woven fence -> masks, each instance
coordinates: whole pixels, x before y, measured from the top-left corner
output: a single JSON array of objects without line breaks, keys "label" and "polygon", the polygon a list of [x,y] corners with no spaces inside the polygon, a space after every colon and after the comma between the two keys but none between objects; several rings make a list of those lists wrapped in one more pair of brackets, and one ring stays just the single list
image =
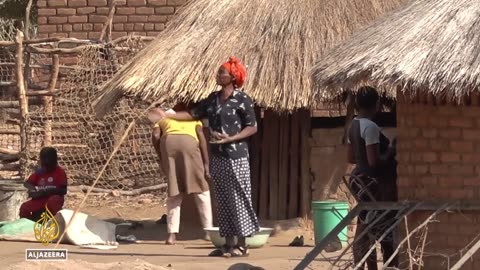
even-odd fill
[{"label": "woven fence", "polygon": [[[40,149],[45,146],[54,146],[58,151],[61,165],[66,169],[71,185],[90,185],[102,171],[97,187],[107,189],[129,190],[158,185],[164,182],[158,163],[158,158],[151,144],[151,126],[141,113],[150,105],[144,101],[126,97],[117,104],[113,111],[101,120],[95,119],[91,106],[93,99],[99,95],[99,86],[109,79],[144,46],[151,38],[135,36],[124,37],[107,43],[95,42],[87,40],[63,39],[26,40],[21,44],[15,39],[13,30],[0,46],[0,107],[2,118],[0,125],[0,155],[2,162],[0,169],[0,179],[21,180],[37,166],[37,160]],[[18,69],[24,74],[24,94],[18,81]],[[19,69],[19,50],[23,59],[23,64]],[[108,164],[104,171],[101,169]]]}]

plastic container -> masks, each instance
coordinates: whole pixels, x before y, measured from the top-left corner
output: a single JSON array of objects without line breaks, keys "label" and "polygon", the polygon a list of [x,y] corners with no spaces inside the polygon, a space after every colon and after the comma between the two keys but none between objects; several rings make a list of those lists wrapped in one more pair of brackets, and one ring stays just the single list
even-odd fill
[{"label": "plastic container", "polygon": [[[262,228],[264,227],[260,228],[260,232],[256,233],[254,236],[246,238],[246,243],[249,248],[260,248],[264,246],[267,242],[273,230],[272,228]],[[210,228],[206,228],[205,230],[208,234],[210,238],[213,245],[218,248],[224,245],[225,243],[225,239],[224,237],[220,237],[219,228],[217,227],[214,227]]]},{"label": "plastic container", "polygon": [[[313,217],[314,227],[315,245],[318,245],[322,239],[328,235],[341,221],[348,213],[349,209],[349,205],[348,202],[326,201],[314,201],[312,203]],[[347,235],[348,229],[346,226],[338,236],[340,240],[343,246],[347,245],[346,244],[348,239]]]},{"label": "plastic container", "polygon": [[20,183],[11,181],[0,181],[0,221],[13,221],[19,219],[19,210],[22,203],[26,201],[27,197],[27,191],[23,184],[24,183]]}]

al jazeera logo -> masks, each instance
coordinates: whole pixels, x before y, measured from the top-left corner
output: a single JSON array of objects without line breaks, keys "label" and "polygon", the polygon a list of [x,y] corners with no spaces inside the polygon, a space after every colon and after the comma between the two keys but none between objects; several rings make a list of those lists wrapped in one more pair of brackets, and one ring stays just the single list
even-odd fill
[{"label": "al jazeera logo", "polygon": [[[60,234],[60,228],[55,218],[46,206],[46,211],[41,214],[41,218],[34,224],[34,233],[35,239],[41,243],[46,247],[58,238]],[[66,249],[26,249],[26,261],[63,261],[67,260],[68,253]]]}]

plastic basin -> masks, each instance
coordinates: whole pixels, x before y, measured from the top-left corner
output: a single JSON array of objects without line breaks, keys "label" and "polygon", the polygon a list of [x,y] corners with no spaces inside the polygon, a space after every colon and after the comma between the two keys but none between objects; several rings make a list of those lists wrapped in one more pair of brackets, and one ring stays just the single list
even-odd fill
[{"label": "plastic basin", "polygon": [[[261,248],[267,243],[270,236],[273,231],[273,228],[267,228],[261,227],[259,232],[254,235],[254,236],[246,238],[246,242],[249,248]],[[219,229],[218,227],[214,227],[210,228],[206,228],[205,230],[208,234],[211,240],[212,244],[216,247],[220,247],[224,245],[225,243],[225,238],[220,236]]]}]

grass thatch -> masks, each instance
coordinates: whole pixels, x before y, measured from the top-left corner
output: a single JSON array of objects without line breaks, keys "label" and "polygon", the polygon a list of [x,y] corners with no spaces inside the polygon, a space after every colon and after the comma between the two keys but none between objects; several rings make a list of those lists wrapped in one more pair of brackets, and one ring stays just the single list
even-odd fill
[{"label": "grass thatch", "polygon": [[324,100],[329,100],[339,95],[345,88],[352,88],[365,84],[383,86],[390,96],[394,96],[398,87],[413,95],[425,91],[436,96],[441,96],[450,100],[457,100],[480,87],[480,0],[418,0],[388,16],[382,18],[363,30],[356,33],[348,41],[334,49],[325,57],[320,59],[313,69],[313,75],[314,87],[318,96]]},{"label": "grass thatch", "polygon": [[104,87],[104,95],[95,103],[96,113],[103,114],[123,94],[131,94],[145,98],[166,99],[180,99],[197,101],[216,89],[215,76],[218,67],[232,55],[238,56],[248,67],[248,75],[245,90],[259,105],[281,111],[313,107],[317,104],[311,86],[310,71],[315,60],[330,48],[349,37],[353,31],[367,24],[384,13],[404,4],[408,0],[234,0],[192,0],[158,37],[159,38],[142,51],[111,80]]}]

